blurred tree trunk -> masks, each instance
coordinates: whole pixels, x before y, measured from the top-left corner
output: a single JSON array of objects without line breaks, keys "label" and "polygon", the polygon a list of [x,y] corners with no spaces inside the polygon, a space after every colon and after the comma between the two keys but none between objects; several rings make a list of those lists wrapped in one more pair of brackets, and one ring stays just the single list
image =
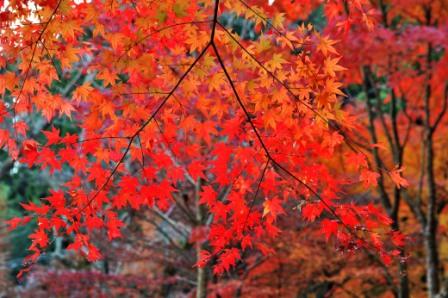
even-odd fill
[{"label": "blurred tree trunk", "polygon": [[[363,68],[364,82],[364,89],[366,96],[366,102],[369,121],[368,128],[372,144],[378,144],[378,134],[375,125],[375,119],[379,120],[386,135],[393,160],[396,166],[401,167],[403,157],[404,147],[401,143],[398,132],[396,119],[397,115],[396,108],[396,100],[394,94],[392,94],[392,104],[390,116],[392,125],[391,132],[386,124],[382,109],[382,103],[379,92],[376,88],[372,72],[368,66]],[[392,221],[392,229],[396,231],[400,231],[399,222],[399,213],[401,202],[401,198],[402,194],[401,189],[395,186],[392,199],[389,195],[386,189],[383,172],[384,164],[377,147],[372,147],[372,153],[376,169],[379,174],[377,189],[383,206],[390,217]],[[409,289],[409,281],[407,271],[407,263],[399,261],[399,285],[394,292],[395,296],[402,298],[407,298],[410,296]],[[405,249],[401,247],[400,252],[400,257],[405,258],[406,254]]]},{"label": "blurred tree trunk", "polygon": [[[197,274],[196,281],[197,283],[196,298],[205,298],[207,295],[207,272],[206,267],[200,267],[202,268],[197,267]],[[200,198],[201,186],[201,178],[199,178],[195,185],[195,194],[194,192],[196,207],[196,218],[197,226],[201,226],[204,224],[205,212],[204,208],[199,203]],[[203,244],[199,240],[196,246],[196,252],[197,262],[200,258],[200,254],[203,249]]]},{"label": "blurred tree trunk", "polygon": [[[436,236],[438,226],[437,213],[437,198],[435,177],[434,168],[434,159],[433,136],[436,127],[431,124],[430,101],[432,93],[431,86],[431,72],[428,72],[424,100],[425,119],[424,126],[425,134],[424,147],[426,170],[426,176],[428,191],[428,204],[426,216],[427,218],[427,224],[423,232],[426,252],[426,263],[428,294],[429,297],[434,297],[438,294],[440,289],[439,272],[439,259]],[[428,43],[427,56],[427,65],[429,71],[431,68],[432,45]]]}]

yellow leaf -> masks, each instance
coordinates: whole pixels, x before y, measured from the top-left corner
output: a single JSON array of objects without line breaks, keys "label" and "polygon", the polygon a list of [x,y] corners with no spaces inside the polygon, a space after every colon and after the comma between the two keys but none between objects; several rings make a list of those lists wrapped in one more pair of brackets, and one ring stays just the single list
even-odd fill
[{"label": "yellow leaf", "polygon": [[281,69],[283,64],[287,63],[288,62],[284,59],[283,58],[281,54],[274,54],[272,58],[272,60],[267,63],[266,62],[266,66],[270,71],[274,71],[278,69]]},{"label": "yellow leaf", "polygon": [[337,72],[346,70],[347,69],[337,64],[339,62],[340,58],[336,58],[330,59],[332,58],[327,58],[325,61],[324,66],[326,73],[328,73],[331,77],[335,77]]},{"label": "yellow leaf", "polygon": [[404,178],[401,175],[403,168],[401,168],[397,167],[389,173],[392,180],[395,184],[398,189],[399,189],[402,187],[406,188],[405,187],[409,186],[409,182]]},{"label": "yellow leaf", "polygon": [[322,52],[325,56],[329,53],[337,54],[337,52],[335,48],[332,46],[337,42],[333,40],[331,40],[327,37],[323,37],[318,34],[317,33],[317,37],[319,41],[319,44],[317,45],[317,49]]}]

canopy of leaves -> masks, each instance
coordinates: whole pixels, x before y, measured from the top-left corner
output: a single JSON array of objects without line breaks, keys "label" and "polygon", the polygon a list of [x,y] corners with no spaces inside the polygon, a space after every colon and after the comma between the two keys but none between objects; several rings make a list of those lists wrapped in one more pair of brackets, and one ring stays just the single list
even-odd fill
[{"label": "canopy of leaves", "polygon": [[[334,37],[343,38],[355,26],[361,30],[372,29],[374,18],[365,1],[329,1],[323,7],[321,1],[300,1],[301,5],[278,0],[270,5],[264,1],[181,1],[96,1],[47,0],[43,1],[11,1],[0,5],[8,8],[0,14],[1,34],[0,76],[1,114],[0,144],[10,159],[58,178],[58,183],[36,202],[26,197],[21,205],[29,217],[10,219],[10,227],[24,225],[32,218],[38,224],[29,236],[31,243],[22,273],[28,270],[50,246],[52,238],[63,237],[68,240],[67,249],[76,251],[92,262],[102,259],[104,255],[91,238],[101,230],[110,241],[122,236],[124,210],[167,212],[173,207],[189,209],[187,198],[194,197],[200,211],[194,221],[196,234],[194,240],[202,246],[196,266],[203,267],[212,264],[214,274],[219,275],[236,267],[247,250],[258,250],[265,256],[275,252],[271,239],[279,236],[281,218],[299,213],[306,222],[317,222],[322,239],[334,241],[341,251],[365,250],[379,256],[387,266],[403,241],[384,241],[392,235],[389,226],[392,222],[382,210],[373,204],[357,204],[345,195],[347,188],[367,189],[377,185],[380,174],[369,166],[368,156],[352,142],[351,135],[361,127],[352,115],[342,108],[342,78],[356,76],[354,71],[342,75],[351,64],[340,65],[342,49]],[[313,28],[310,13],[324,10],[329,26],[328,33]],[[398,167],[390,173],[392,180],[401,188],[409,184],[401,175],[402,169]],[[36,131],[31,115],[37,115],[45,124]],[[343,149],[346,170],[335,166]],[[249,24],[249,33],[235,27]],[[343,9],[350,10],[350,17],[343,18]],[[237,26],[229,18],[239,19]],[[69,124],[60,125],[61,118]]]}]

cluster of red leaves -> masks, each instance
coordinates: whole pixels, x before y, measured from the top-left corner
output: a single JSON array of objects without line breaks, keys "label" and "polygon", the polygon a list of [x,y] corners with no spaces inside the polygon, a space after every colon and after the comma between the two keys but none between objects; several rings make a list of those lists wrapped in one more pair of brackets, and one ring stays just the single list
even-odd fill
[{"label": "cluster of red leaves", "polygon": [[[330,124],[332,120],[349,130],[355,127],[351,117],[340,109],[337,98],[342,94],[336,75],[345,68],[338,65],[339,56],[333,46],[335,42],[315,31],[311,25],[289,29],[283,16],[273,13],[268,21],[269,12],[242,1],[89,1],[36,1],[37,9],[16,1],[9,4],[8,17],[3,20],[0,66],[17,63],[17,70],[0,73],[0,94],[14,98],[11,105],[2,104],[4,128],[1,134],[1,143],[13,159],[57,174],[64,167],[69,167],[74,176],[38,204],[29,203],[22,206],[37,219],[37,228],[31,236],[31,255],[26,261],[33,263],[48,246],[50,232],[70,236],[72,241],[68,248],[83,253],[91,262],[100,259],[102,255],[90,240],[90,231],[98,229],[106,231],[110,240],[121,236],[118,213],[124,208],[140,209],[144,207],[166,209],[173,203],[172,194],[196,185],[203,185],[200,203],[206,206],[212,221],[207,238],[211,248],[197,264],[203,265],[213,257],[218,258],[213,271],[218,274],[230,269],[240,258],[244,249],[255,248],[268,255],[273,250],[262,242],[264,238],[278,236],[277,217],[289,212],[283,208],[289,200],[303,205],[302,216],[311,223],[322,217],[322,233],[328,238],[334,237],[341,249],[373,248],[387,257],[390,250],[376,231],[390,224],[389,220],[373,205],[361,206],[341,200],[342,186],[363,182],[367,188],[376,184],[376,174],[369,170],[364,156],[358,153],[346,160],[361,174],[353,180],[333,171],[327,164],[344,141],[343,135]],[[33,111],[40,112],[49,123],[58,116],[68,116],[80,126],[82,133],[78,135],[63,134],[56,128],[43,132],[47,142],[40,143],[28,138],[30,129],[26,123],[18,121],[14,115],[25,115]],[[253,42],[243,41],[219,23],[219,14],[230,10],[270,29]],[[88,77],[95,77],[76,87],[70,96],[55,94],[49,88],[54,80],[61,79],[75,64]],[[40,22],[26,24],[32,15],[38,15]],[[59,61],[63,72],[59,73],[54,61]]]}]

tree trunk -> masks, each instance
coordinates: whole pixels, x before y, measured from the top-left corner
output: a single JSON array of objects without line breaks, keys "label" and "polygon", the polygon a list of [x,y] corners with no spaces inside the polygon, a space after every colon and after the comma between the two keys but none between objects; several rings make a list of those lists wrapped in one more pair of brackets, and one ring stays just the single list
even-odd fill
[{"label": "tree trunk", "polygon": [[[201,268],[197,267],[197,271],[196,280],[197,284],[196,291],[196,298],[205,298],[207,295],[207,272],[205,267]],[[204,211],[203,207],[199,204],[201,187],[201,180],[199,177],[195,187],[195,192],[196,214],[196,218],[197,226],[203,225],[204,221]],[[203,247],[202,243],[196,243],[196,257],[199,261],[201,251]]]},{"label": "tree trunk", "polygon": [[[404,248],[404,247],[399,249],[400,253],[399,258],[400,256],[399,269],[399,279],[400,279],[399,283],[400,283],[398,291],[398,297],[401,298],[410,298],[409,281],[407,270],[407,264],[404,260],[406,256],[406,252]],[[394,221],[393,226],[397,226],[393,228],[395,229],[393,230],[399,231],[398,222],[397,218],[395,218]]]},{"label": "tree trunk", "polygon": [[[207,281],[205,268],[198,268],[197,271],[197,283],[196,298],[205,298],[206,296]],[[200,257],[199,254],[200,249],[198,249],[197,259],[198,258]]]},{"label": "tree trunk", "polygon": [[[427,277],[428,297],[436,297],[440,290],[439,271],[439,259],[436,238],[437,228],[438,224],[437,219],[437,201],[436,184],[434,170],[434,157],[433,138],[435,127],[432,126],[431,121],[430,101],[432,96],[432,89],[431,82],[432,76],[429,71],[426,81],[426,90],[424,98],[425,122],[425,141],[424,141],[426,160],[425,160],[427,175],[428,199],[427,216],[427,224],[424,231],[424,238],[426,254]],[[427,52],[427,68],[431,69],[432,64],[431,59],[433,48],[431,43],[429,42]],[[427,15],[428,24],[430,24],[431,17],[429,9]]]},{"label": "tree trunk", "polygon": [[425,241],[426,257],[427,275],[428,297],[436,297],[439,291],[440,286],[439,281],[439,277],[438,273],[439,263],[438,253],[436,239],[436,231],[430,231],[428,228],[425,232]]},{"label": "tree trunk", "polygon": [[433,164],[434,156],[433,149],[432,134],[428,130],[427,134],[426,147],[426,156],[427,178],[429,197],[428,195],[427,225],[424,234],[424,238],[426,253],[427,278],[428,294],[429,297],[435,297],[438,293],[440,288],[439,273],[439,258],[436,237],[438,224],[436,215],[437,209],[436,197],[437,198]]}]

